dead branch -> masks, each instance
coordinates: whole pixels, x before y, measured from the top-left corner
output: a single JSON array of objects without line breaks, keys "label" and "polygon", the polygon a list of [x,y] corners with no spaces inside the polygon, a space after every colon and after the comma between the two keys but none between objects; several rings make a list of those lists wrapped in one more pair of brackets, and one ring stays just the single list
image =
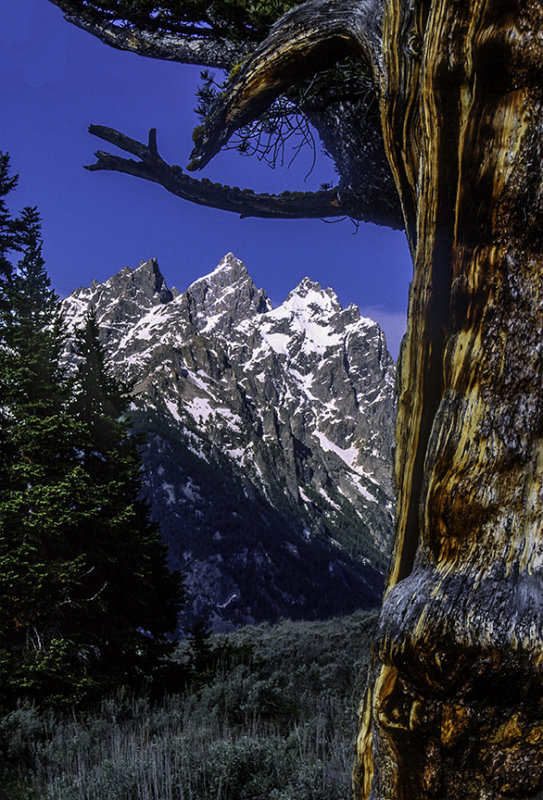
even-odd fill
[{"label": "dead branch", "polygon": [[285,192],[281,195],[257,194],[248,189],[242,189],[212,182],[206,179],[198,180],[185,175],[179,166],[167,164],[158,153],[155,128],[150,131],[148,145],[143,144],[107,126],[91,125],[89,130],[92,134],[133,155],[140,160],[129,159],[102,151],[96,153],[97,163],[85,167],[91,171],[100,170],[117,171],[157,183],[174,195],[198,204],[238,213],[241,217],[296,218],[315,218],[347,216],[348,210],[340,207],[335,189],[313,192]]}]

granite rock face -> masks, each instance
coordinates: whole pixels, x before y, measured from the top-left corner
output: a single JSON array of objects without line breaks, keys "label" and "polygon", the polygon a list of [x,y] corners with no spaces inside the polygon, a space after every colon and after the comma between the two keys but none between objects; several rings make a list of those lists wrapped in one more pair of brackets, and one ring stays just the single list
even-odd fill
[{"label": "granite rock face", "polygon": [[168,289],[155,260],[142,262],[137,269],[125,268],[104,283],[76,290],[63,303],[70,328],[80,326],[89,307],[94,307],[111,364],[118,376],[136,381],[131,411],[136,429],[148,436],[143,455],[147,489],[169,550],[170,564],[184,571],[191,598],[181,623],[187,625],[199,618],[207,619],[216,630],[280,617],[317,618],[378,604],[392,535],[393,494],[391,469],[394,417],[394,367],[378,324],[361,316],[353,304],[343,310],[333,291],[305,278],[275,310],[264,292],[255,286],[242,262],[229,253],[212,273],[194,282],[184,293]]}]

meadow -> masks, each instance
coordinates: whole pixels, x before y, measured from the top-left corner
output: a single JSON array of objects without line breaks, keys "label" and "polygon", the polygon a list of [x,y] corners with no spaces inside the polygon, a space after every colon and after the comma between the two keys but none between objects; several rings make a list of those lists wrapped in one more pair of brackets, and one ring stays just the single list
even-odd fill
[{"label": "meadow", "polygon": [[120,693],[104,698],[93,708],[56,711],[23,704],[0,720],[0,800],[348,800],[357,711],[366,680],[370,643],[377,615],[371,612],[358,612],[350,616],[321,622],[292,622],[246,627],[229,634],[186,640],[177,647],[170,672],[168,692]]}]

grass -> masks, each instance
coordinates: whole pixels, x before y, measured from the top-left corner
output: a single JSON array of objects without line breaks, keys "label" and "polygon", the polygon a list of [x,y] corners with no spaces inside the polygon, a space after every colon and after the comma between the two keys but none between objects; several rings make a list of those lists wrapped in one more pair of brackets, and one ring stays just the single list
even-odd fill
[{"label": "grass", "polygon": [[[228,636],[209,639],[208,665],[189,686],[158,701],[121,693],[103,700],[98,708],[85,712],[59,713],[23,706],[3,717],[0,723],[0,784],[5,788],[0,800],[173,800],[344,800],[350,799],[350,774],[358,705],[363,687],[375,614],[361,611],[349,617],[322,622],[302,623],[287,622],[241,629]],[[190,659],[190,643],[181,644],[175,656],[184,664]]]}]

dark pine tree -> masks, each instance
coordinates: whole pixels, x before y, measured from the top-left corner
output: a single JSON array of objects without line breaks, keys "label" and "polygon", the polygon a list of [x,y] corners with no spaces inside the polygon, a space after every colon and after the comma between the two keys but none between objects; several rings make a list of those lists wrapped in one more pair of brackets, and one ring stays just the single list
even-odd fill
[{"label": "dark pine tree", "polygon": [[206,621],[198,620],[189,631],[188,636],[190,651],[189,650],[190,665],[192,672],[193,681],[203,680],[212,667],[217,655],[211,643],[212,631]]},{"label": "dark pine tree", "polygon": [[136,442],[130,437],[128,422],[120,416],[127,402],[125,388],[112,381],[106,369],[92,318],[79,338],[80,365],[76,378],[70,378],[61,362],[66,340],[57,300],[44,267],[39,216],[35,208],[26,208],[17,218],[11,218],[3,199],[14,185],[6,156],[0,160],[0,466],[0,660],[2,703],[10,704],[18,696],[29,696],[41,702],[71,702],[86,698],[115,685],[145,680],[168,651],[166,632],[175,628],[177,607],[181,599],[178,577],[168,572],[157,528],[150,522],[147,504],[138,499],[141,491],[141,467]]},{"label": "dark pine tree", "polygon": [[16,187],[19,177],[10,175],[10,164],[8,154],[0,153],[0,275],[9,276],[12,270],[12,266],[8,257],[10,253],[18,249],[19,241],[19,234],[21,230],[21,221],[12,217],[9,211],[5,197]]},{"label": "dark pine tree", "polygon": [[[17,220],[12,220],[4,207],[2,218],[2,279],[0,283],[0,393],[2,400],[0,415],[0,568],[3,580],[0,599],[2,692],[7,697],[16,694],[56,694],[72,681],[75,667],[73,648],[65,633],[64,619],[71,602],[72,589],[85,569],[84,557],[64,552],[65,541],[77,526],[77,511],[84,492],[84,477],[76,459],[79,427],[67,412],[68,383],[59,362],[63,341],[57,301],[46,274],[41,254],[40,223],[36,209],[26,208]],[[16,268],[12,268],[10,258],[17,249],[23,254]],[[3,173],[3,190],[12,188],[14,183]]]},{"label": "dark pine tree", "polygon": [[158,527],[150,518],[150,506],[142,497],[142,477],[139,438],[132,435],[126,413],[129,403],[129,386],[116,380],[107,368],[95,315],[91,312],[76,337],[76,349],[80,360],[75,381],[72,413],[85,430],[86,436],[81,455],[83,467],[90,479],[95,497],[95,512],[86,520],[81,532],[87,543],[87,561],[91,570],[86,579],[86,592],[96,599],[88,610],[88,625],[94,630],[103,668],[123,682],[136,680],[149,674],[170,649],[168,633],[175,630],[178,608],[184,598],[179,573],[169,573],[166,567],[166,550],[160,539]]}]

